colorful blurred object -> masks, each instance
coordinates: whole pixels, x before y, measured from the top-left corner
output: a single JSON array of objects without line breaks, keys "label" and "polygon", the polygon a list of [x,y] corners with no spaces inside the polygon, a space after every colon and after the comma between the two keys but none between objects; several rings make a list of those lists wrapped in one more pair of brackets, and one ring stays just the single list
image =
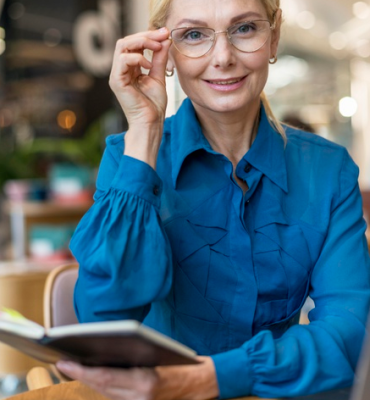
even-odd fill
[{"label": "colorful blurred object", "polygon": [[71,224],[61,224],[57,225],[47,224],[33,225],[29,231],[29,245],[30,257],[33,259],[49,261],[58,260],[66,260],[72,258],[71,254],[68,248],[69,242],[75,228],[75,225]]},{"label": "colorful blurred object", "polygon": [[91,201],[93,190],[94,175],[92,169],[88,167],[65,164],[56,164],[51,167],[49,174],[50,190],[50,194],[52,199],[58,202],[84,202]]},{"label": "colorful blurred object", "polygon": [[12,201],[42,201],[47,199],[48,186],[46,180],[40,179],[30,179],[24,180],[18,179],[20,180],[9,180],[5,183],[4,187],[4,191],[8,199]]}]

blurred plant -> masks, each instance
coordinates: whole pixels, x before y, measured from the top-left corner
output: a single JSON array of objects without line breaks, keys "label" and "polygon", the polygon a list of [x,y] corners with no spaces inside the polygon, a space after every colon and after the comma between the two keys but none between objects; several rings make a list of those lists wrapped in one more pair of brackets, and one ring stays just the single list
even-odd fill
[{"label": "blurred plant", "polygon": [[32,141],[29,146],[24,146],[24,150],[31,154],[46,155],[53,158],[64,158],[65,161],[69,161],[73,163],[86,165],[92,167],[98,167],[102,155],[103,139],[100,121],[92,123],[82,138],[78,139],[68,138],[39,138]]},{"label": "blurred plant", "polygon": [[1,188],[6,180],[13,179],[21,179],[36,178],[37,176],[35,165],[35,154],[31,154],[27,151],[21,148],[8,153],[4,153],[4,152],[0,150],[0,186]]},{"label": "blurred plant", "polygon": [[6,180],[13,179],[45,178],[47,172],[48,166],[54,162],[68,162],[78,165],[85,165],[94,168],[99,166],[104,146],[103,123],[101,118],[91,124],[83,137],[78,139],[61,137],[55,138],[37,138],[23,145],[19,145],[11,152],[2,150],[0,144],[0,189]]}]

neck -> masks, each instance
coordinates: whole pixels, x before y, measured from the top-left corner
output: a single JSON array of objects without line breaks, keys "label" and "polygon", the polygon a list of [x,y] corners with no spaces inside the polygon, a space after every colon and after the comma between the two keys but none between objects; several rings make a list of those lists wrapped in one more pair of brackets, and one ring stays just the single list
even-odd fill
[{"label": "neck", "polygon": [[257,133],[258,125],[259,121],[260,103],[258,102],[249,107],[247,111],[243,110],[237,113],[218,113],[207,110],[201,109],[195,105],[194,106],[204,134],[214,151],[224,155],[232,162],[235,167],[249,149]]}]

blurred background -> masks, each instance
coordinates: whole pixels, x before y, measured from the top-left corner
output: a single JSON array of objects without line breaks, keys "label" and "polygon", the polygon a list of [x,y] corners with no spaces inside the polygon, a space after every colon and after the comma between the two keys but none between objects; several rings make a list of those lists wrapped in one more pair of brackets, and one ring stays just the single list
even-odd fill
[{"label": "blurred background", "polygon": [[[107,83],[115,43],[118,38],[147,28],[149,0],[0,0],[0,305],[17,308],[30,318],[43,323],[39,310],[45,276],[54,266],[71,259],[68,243],[75,226],[91,204],[95,178],[107,135],[126,130],[126,121]],[[314,132],[346,147],[360,168],[360,186],[363,194],[365,217],[369,218],[370,210],[370,1],[336,0],[281,0],[284,20],[278,63],[271,66],[266,91],[275,113],[282,121]],[[23,389],[21,375],[33,362],[4,347],[0,347],[0,389],[5,396]],[[176,76],[167,79],[169,102],[167,115],[174,114],[184,97]]]}]

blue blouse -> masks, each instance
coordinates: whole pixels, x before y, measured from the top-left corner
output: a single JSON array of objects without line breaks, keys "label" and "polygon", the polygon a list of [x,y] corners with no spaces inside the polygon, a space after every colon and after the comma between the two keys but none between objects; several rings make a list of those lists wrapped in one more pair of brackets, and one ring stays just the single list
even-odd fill
[{"label": "blue blouse", "polygon": [[[265,397],[277,397],[307,394],[323,390],[351,385],[364,336],[370,296],[370,261],[364,234],[366,226],[362,216],[362,203],[357,181],[358,169],[344,148],[309,133],[287,128],[287,145],[269,123],[263,107],[257,136],[251,148],[239,162],[235,173],[250,187],[245,195],[234,179],[232,163],[223,155],[213,151],[203,134],[190,99],[185,101],[176,115],[166,120],[156,171],[147,164],[123,154],[124,134],[109,136],[98,176],[94,204],[81,221],[71,241],[71,250],[81,266],[75,292],[75,306],[80,322],[114,319],[136,319],[189,346],[202,355],[211,355],[215,364],[221,399],[252,394]],[[308,294],[314,300],[315,308],[309,313],[310,325],[298,325],[299,313]]]}]

